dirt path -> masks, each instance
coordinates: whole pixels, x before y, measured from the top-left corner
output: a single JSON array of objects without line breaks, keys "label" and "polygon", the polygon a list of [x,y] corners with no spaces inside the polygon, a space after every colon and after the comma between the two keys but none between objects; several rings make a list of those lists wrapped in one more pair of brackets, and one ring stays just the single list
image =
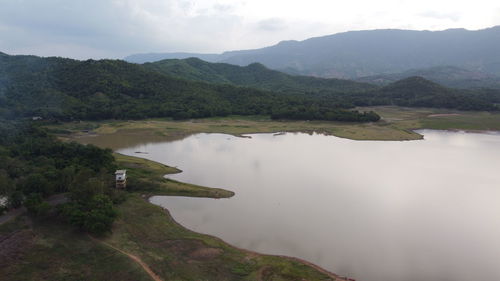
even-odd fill
[{"label": "dirt path", "polygon": [[103,244],[104,245],[113,249],[127,256],[131,259],[133,260],[141,266],[151,278],[155,281],[163,281],[160,277],[153,272],[150,267],[137,256],[133,255],[113,246],[110,244],[95,238],[89,235],[89,237],[93,240]]},{"label": "dirt path", "polygon": [[446,114],[431,114],[426,117],[440,117],[455,116],[459,116],[462,114],[454,113],[450,113]]}]

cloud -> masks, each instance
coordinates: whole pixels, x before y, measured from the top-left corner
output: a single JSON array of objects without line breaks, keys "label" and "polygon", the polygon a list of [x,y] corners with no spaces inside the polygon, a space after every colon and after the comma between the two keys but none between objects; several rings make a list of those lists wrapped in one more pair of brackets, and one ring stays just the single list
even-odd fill
[{"label": "cloud", "polygon": [[266,19],[258,22],[257,25],[258,29],[265,31],[273,31],[271,32],[277,31],[281,31],[287,28],[286,22],[281,19],[277,18],[269,18],[271,19]]},{"label": "cloud", "polygon": [[[194,1],[117,0],[112,1],[96,0],[71,0],[15,1],[0,0],[0,27],[0,49],[13,53],[28,52],[41,55],[56,55],[55,50],[61,51],[62,46],[74,48],[75,54],[71,57],[86,58],[95,50],[95,57],[122,57],[132,52],[157,51],[201,51],[201,49],[215,49],[220,42],[229,42],[236,31],[234,29],[240,25],[241,18],[231,14],[231,5],[212,5],[207,8],[197,6]],[[50,45],[54,46],[54,52],[50,53]]]},{"label": "cloud", "polygon": [[450,20],[455,22],[459,21],[461,17],[459,13],[445,13],[434,11],[426,11],[421,13],[420,12],[419,16],[428,18],[437,19],[442,20],[440,19],[445,19]]},{"label": "cloud", "polygon": [[[4,40],[0,41],[0,48],[27,50],[32,49],[36,54],[36,49],[52,44],[56,46],[80,46],[85,49],[97,49],[110,50],[107,55],[124,50],[126,46],[135,47],[140,40],[147,40],[147,35],[138,32],[134,21],[131,17],[130,10],[126,10],[109,2],[92,0],[82,1],[71,1],[48,0],[44,1],[4,1],[0,14],[0,24],[6,28],[1,30],[0,37]],[[127,40],[135,33],[136,40]]]},{"label": "cloud", "polygon": [[226,13],[229,12],[233,12],[234,10],[234,6],[227,4],[218,4],[220,3],[213,5],[213,9],[217,11]]}]

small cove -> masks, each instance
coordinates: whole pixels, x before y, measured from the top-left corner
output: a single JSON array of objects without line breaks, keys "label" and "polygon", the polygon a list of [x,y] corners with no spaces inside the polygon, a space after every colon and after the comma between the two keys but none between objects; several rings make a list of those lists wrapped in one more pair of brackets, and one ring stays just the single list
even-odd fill
[{"label": "small cove", "polygon": [[500,135],[422,130],[425,140],[400,142],[354,141],[325,135],[296,133],[276,134],[253,134],[249,139],[220,134],[199,134],[171,142],[147,143],[119,150],[120,153],[142,157],[178,167],[185,172],[170,177],[178,180],[208,186],[224,188],[237,192],[233,198],[216,200],[212,199],[158,196],[151,198],[151,202],[166,207],[178,222],[192,230],[217,236],[236,246],[263,253],[294,256],[310,261],[338,274],[362,280],[499,280],[500,238]]}]

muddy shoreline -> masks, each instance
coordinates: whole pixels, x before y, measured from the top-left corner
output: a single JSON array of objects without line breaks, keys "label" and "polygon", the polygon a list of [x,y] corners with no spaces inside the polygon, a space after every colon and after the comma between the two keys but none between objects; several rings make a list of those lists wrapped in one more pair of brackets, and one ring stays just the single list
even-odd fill
[{"label": "muddy shoreline", "polygon": [[263,256],[278,257],[283,258],[301,263],[311,267],[326,275],[334,280],[343,281],[351,281],[356,280],[351,278],[342,277],[321,267],[306,260],[294,257],[282,255],[278,255],[264,254],[253,251],[247,249],[241,248],[231,244],[216,236],[211,235],[194,231],[184,226],[177,221],[175,219],[167,208],[155,204],[150,201],[150,198],[158,195],[151,195],[144,198],[144,200],[151,204],[155,206],[161,207],[164,211],[171,219],[174,223],[183,228],[189,231],[211,237],[224,243],[230,246],[251,256]]}]

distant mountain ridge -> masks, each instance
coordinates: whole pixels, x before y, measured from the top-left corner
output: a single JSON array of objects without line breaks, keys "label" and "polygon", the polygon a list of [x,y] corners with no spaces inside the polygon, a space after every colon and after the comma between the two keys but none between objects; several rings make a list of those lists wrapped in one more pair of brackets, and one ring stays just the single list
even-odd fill
[{"label": "distant mountain ridge", "polygon": [[218,54],[207,54],[191,53],[180,52],[176,53],[157,53],[135,54],[126,57],[125,60],[132,63],[136,63],[141,64],[149,62],[154,62],[163,60],[168,59],[185,59],[195,57],[205,61],[212,62],[218,62],[220,55]]},{"label": "distant mountain ridge", "polygon": [[[246,65],[256,62],[261,63],[270,68],[296,74],[332,78],[355,78],[380,74],[403,72],[412,69],[426,68],[447,65],[459,67],[468,70],[500,75],[500,25],[490,28],[474,31],[462,29],[450,29],[442,31],[423,31],[388,29],[357,31],[352,31],[298,41],[283,41],[273,46],[258,49],[226,52],[216,56],[210,55],[210,61],[242,65]],[[142,55],[136,55],[125,58],[129,61],[139,60]],[[173,58],[175,54],[158,54],[166,57]],[[189,54],[201,58],[201,54]]]}]

